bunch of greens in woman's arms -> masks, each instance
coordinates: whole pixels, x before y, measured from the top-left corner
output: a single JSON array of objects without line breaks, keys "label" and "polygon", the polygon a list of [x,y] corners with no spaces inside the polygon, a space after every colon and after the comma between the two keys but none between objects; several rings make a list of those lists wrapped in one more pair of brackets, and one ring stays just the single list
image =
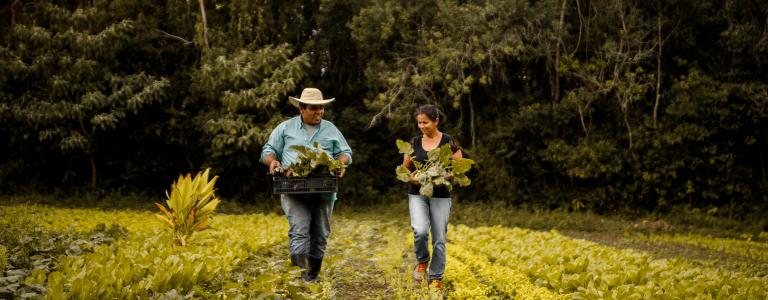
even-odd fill
[{"label": "bunch of greens in woman's arms", "polygon": [[427,159],[422,163],[414,160],[412,156],[414,150],[410,143],[398,139],[396,142],[399,152],[411,158],[415,170],[411,172],[401,164],[396,169],[396,175],[398,180],[405,182],[411,182],[413,177],[418,183],[420,187],[419,193],[424,196],[431,197],[435,186],[444,185],[450,191],[453,185],[457,184],[462,187],[470,185],[471,181],[466,175],[466,172],[470,170],[475,161],[466,158],[452,159],[453,154],[450,145],[446,144],[427,152]]},{"label": "bunch of greens in woman's arms", "polygon": [[302,145],[293,145],[289,148],[296,151],[299,153],[299,162],[290,165],[289,168],[288,176],[297,177],[306,177],[333,176],[344,173],[346,166],[342,161],[334,159],[323,150],[318,142],[313,144],[314,148],[307,147]]}]

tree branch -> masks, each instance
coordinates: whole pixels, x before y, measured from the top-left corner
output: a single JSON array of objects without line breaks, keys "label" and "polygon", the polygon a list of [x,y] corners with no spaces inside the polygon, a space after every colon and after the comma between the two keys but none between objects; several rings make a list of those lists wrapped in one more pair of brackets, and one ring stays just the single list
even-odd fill
[{"label": "tree branch", "polygon": [[192,41],[187,40],[179,36],[171,34],[162,30],[158,30],[160,29],[156,30],[158,31],[164,35],[166,37],[178,40],[184,43],[184,45],[187,45],[192,43]]},{"label": "tree branch", "polygon": [[378,123],[379,118],[386,113],[388,114],[392,111],[391,110],[392,105],[396,102],[403,89],[401,86],[394,94],[391,101],[384,106],[371,120],[367,128],[371,128]]}]

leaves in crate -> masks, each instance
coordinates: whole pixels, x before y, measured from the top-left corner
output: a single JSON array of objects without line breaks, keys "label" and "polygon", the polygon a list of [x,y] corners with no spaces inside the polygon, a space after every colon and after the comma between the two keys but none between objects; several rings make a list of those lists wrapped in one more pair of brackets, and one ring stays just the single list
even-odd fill
[{"label": "leaves in crate", "polygon": [[315,142],[312,148],[301,145],[293,145],[288,148],[299,152],[299,162],[290,165],[289,168],[291,171],[289,176],[296,177],[310,177],[333,176],[344,173],[346,166],[342,161],[332,158],[327,152],[323,150],[319,143]]}]

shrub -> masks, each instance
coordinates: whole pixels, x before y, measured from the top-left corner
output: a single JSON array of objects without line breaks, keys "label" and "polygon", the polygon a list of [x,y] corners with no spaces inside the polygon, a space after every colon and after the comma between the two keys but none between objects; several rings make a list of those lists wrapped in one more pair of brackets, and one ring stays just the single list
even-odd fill
[{"label": "shrub", "polygon": [[172,231],[175,245],[180,246],[184,246],[195,231],[200,231],[211,228],[208,223],[212,216],[215,209],[220,201],[214,194],[214,186],[218,176],[213,177],[209,182],[209,168],[203,172],[199,172],[193,179],[189,173],[185,176],[179,176],[178,180],[172,184],[170,197],[166,191],[168,209],[159,203],[155,203],[164,214],[156,214],[156,217],[164,222]]}]

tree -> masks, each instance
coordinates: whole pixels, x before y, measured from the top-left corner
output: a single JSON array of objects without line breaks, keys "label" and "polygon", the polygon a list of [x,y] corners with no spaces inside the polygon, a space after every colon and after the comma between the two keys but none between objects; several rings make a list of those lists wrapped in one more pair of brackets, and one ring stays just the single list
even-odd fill
[{"label": "tree", "polygon": [[256,147],[260,147],[267,139],[272,127],[283,118],[279,113],[279,104],[285,103],[287,94],[294,91],[305,74],[305,70],[308,66],[306,55],[292,57],[292,52],[288,44],[276,46],[269,46],[256,50],[240,50],[233,53],[216,55],[212,51],[208,53],[199,71],[195,73],[192,89],[199,100],[207,104],[195,119],[206,136],[210,147],[209,154],[211,158],[240,154],[249,154]]},{"label": "tree", "polygon": [[[520,57],[523,48],[522,31],[523,17],[528,8],[526,2],[500,2],[484,1],[460,4],[453,1],[436,1],[431,4],[416,4],[399,7],[390,1],[383,5],[374,4],[363,9],[350,25],[353,30],[353,36],[359,44],[381,45],[396,37],[401,37],[400,46],[384,53],[392,57],[377,57],[373,59],[391,59],[397,63],[391,64],[377,63],[369,64],[367,72],[373,85],[372,89],[381,91],[368,103],[369,109],[378,111],[370,123],[375,124],[383,116],[391,117],[393,111],[399,112],[408,111],[417,103],[435,103],[447,108],[460,110],[459,129],[464,124],[463,102],[469,109],[468,118],[471,146],[476,146],[476,103],[483,96],[473,96],[496,83],[503,86],[508,80],[508,63]],[[367,26],[384,27],[383,31],[373,31]]]},{"label": "tree", "polygon": [[101,136],[119,127],[128,114],[135,114],[151,104],[162,102],[164,90],[170,84],[167,79],[139,71],[129,72],[121,66],[120,55],[137,37],[133,20],[112,21],[104,10],[96,7],[80,8],[71,11],[53,4],[30,3],[29,10],[34,12],[15,25],[6,37],[5,47],[0,48],[0,74],[1,98],[10,116],[19,122],[28,125],[26,129],[41,141],[52,141],[63,153],[76,152],[84,154],[91,171],[90,187],[95,190],[97,184],[98,156],[98,141]]},{"label": "tree", "polygon": [[[258,152],[268,137],[272,128],[285,118],[281,112],[287,105],[287,95],[295,93],[310,68],[309,54],[298,51],[301,47],[288,42],[299,42],[294,37],[304,35],[306,28],[303,1],[284,2],[280,1],[271,2],[234,1],[225,3],[215,3],[214,9],[207,11],[207,46],[198,45],[201,56],[196,66],[189,70],[189,80],[186,93],[169,108],[171,130],[178,133],[174,142],[180,143],[188,162],[189,167],[193,170],[201,166],[214,167],[222,177],[222,188],[235,187],[242,192],[258,167]],[[192,154],[198,151],[201,156],[193,159]],[[189,9],[188,14],[195,13]]]}]

